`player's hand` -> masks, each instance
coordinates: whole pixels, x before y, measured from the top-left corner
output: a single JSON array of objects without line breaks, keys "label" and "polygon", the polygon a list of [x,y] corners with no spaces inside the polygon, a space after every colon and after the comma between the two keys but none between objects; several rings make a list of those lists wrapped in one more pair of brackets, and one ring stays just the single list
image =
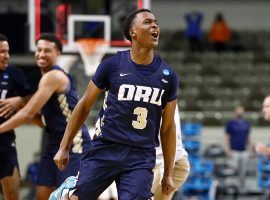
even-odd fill
[{"label": "player's hand", "polygon": [[1,99],[0,100],[0,117],[3,117],[8,118],[13,115],[16,111],[20,109],[22,104],[22,99],[19,97],[11,97],[13,98]]},{"label": "player's hand", "polygon": [[67,167],[69,160],[69,151],[61,149],[60,148],[54,157],[54,161],[57,166],[61,171],[65,169]]},{"label": "player's hand", "polygon": [[173,180],[172,176],[164,176],[161,182],[162,188],[162,193],[166,195],[168,195],[172,192],[174,192],[176,188],[174,186]]}]

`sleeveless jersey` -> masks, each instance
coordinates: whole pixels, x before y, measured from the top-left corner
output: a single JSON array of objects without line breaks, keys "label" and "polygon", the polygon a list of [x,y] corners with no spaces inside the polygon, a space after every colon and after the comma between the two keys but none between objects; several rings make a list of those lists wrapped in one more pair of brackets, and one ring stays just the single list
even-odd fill
[{"label": "sleeveless jersey", "polygon": [[[158,57],[160,61],[156,70],[148,76],[144,76],[139,73],[130,57],[130,51],[119,52],[110,59],[110,62],[106,61],[105,64],[99,66],[92,80],[100,89],[106,89],[103,111],[99,115],[96,124],[96,136],[115,142],[136,147],[149,148],[153,148],[159,145],[158,137],[162,112],[167,102],[174,100],[177,95],[178,79],[177,75],[171,67]],[[106,66],[106,62],[112,65],[113,66]]]},{"label": "sleeveless jersey", "polygon": [[[75,89],[73,81],[70,75],[66,73],[63,69],[58,66],[53,66],[50,70],[59,70],[63,72],[69,79],[69,86],[67,90],[63,94],[54,93],[43,107],[41,112],[45,123],[45,128],[49,136],[49,145],[50,147],[54,146],[58,148],[63,136],[68,121],[70,117],[72,112],[78,101],[78,97],[76,89]],[[86,126],[84,124],[81,129],[77,134],[73,140],[73,144],[72,151],[75,153],[82,153],[83,147],[88,148],[90,144],[90,137]]]}]

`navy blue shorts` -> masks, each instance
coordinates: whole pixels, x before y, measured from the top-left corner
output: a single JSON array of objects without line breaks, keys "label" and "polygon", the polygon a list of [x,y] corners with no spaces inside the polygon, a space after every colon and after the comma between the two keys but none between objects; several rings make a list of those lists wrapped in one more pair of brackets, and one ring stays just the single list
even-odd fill
[{"label": "navy blue shorts", "polygon": [[57,152],[45,152],[41,159],[39,170],[37,177],[37,179],[36,184],[39,185],[51,187],[59,187],[66,178],[70,176],[75,176],[79,173],[78,172],[80,166],[80,162],[82,158],[82,154],[70,154],[70,157],[68,165],[66,169],[62,171],[59,170],[55,164],[53,159],[56,153]]},{"label": "navy blue shorts", "polygon": [[17,167],[19,171],[19,168],[17,154],[16,148],[15,147],[11,147],[6,151],[0,151],[0,180],[5,177],[9,176],[13,176],[12,175],[15,167]]},{"label": "navy blue shorts", "polygon": [[152,170],[155,165],[155,149],[146,149],[133,147],[110,142],[101,139],[97,139],[92,141],[93,148],[87,157],[81,163],[78,185],[78,196],[80,200],[96,200],[105,189],[115,180],[117,187],[119,200],[149,200],[153,195],[151,192],[151,188],[153,179],[153,174]]}]

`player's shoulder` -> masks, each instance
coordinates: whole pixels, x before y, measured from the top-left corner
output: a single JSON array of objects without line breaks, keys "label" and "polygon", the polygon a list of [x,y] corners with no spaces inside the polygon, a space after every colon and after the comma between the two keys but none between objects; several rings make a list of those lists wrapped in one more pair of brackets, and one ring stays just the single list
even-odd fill
[{"label": "player's shoulder", "polygon": [[44,81],[54,81],[52,82],[62,81],[63,79],[67,79],[68,77],[66,72],[59,67],[53,67],[52,69],[44,74],[41,79]]},{"label": "player's shoulder", "polygon": [[175,73],[176,73],[176,72],[170,64],[168,63],[162,58],[158,55],[157,55],[159,58],[161,62],[162,67],[168,69],[170,72]]},{"label": "player's shoulder", "polygon": [[8,65],[8,66],[5,71],[9,73],[21,73],[22,71],[23,70],[13,65]]},{"label": "player's shoulder", "polygon": [[113,56],[108,57],[104,59],[103,60],[100,64],[97,71],[102,71],[108,73],[113,73],[117,70],[117,66],[118,62],[117,59],[117,55],[113,55]]},{"label": "player's shoulder", "polygon": [[19,68],[14,66],[15,65],[8,65],[8,66],[4,71],[3,75],[5,79],[21,80],[22,77],[25,76],[22,69]]},{"label": "player's shoulder", "polygon": [[69,74],[61,67],[57,65],[53,65],[50,69],[49,73],[50,72],[55,73],[61,73],[65,75]]},{"label": "player's shoulder", "polygon": [[174,78],[179,79],[177,72],[174,69],[174,68],[163,59],[159,56],[159,60],[160,58],[162,72],[164,76],[170,77]]},{"label": "player's shoulder", "polygon": [[104,59],[105,60],[102,60],[101,64],[106,65],[111,65],[109,66],[114,65],[118,64],[117,63],[117,54],[116,54],[114,55],[113,55]]},{"label": "player's shoulder", "polygon": [[127,58],[127,57],[130,52],[130,50],[127,50],[123,51],[117,51],[117,53],[109,57],[105,58],[102,62],[106,64],[115,65],[119,62],[120,59]]}]

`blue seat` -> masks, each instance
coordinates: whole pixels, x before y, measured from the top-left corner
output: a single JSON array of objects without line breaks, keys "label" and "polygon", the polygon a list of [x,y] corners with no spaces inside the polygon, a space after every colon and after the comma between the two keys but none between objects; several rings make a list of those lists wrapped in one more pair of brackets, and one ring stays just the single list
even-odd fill
[{"label": "blue seat", "polygon": [[182,134],[185,136],[197,136],[201,134],[202,125],[198,123],[186,123],[181,125]]}]

